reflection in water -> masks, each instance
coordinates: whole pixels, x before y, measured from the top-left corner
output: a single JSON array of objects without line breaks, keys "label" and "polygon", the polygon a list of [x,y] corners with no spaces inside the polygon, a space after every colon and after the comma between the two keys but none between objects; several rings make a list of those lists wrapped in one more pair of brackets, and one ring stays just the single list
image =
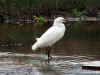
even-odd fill
[{"label": "reflection in water", "polygon": [[47,57],[46,55],[34,54],[26,54],[10,53],[0,53],[0,74],[3,75],[100,75],[100,71],[94,71],[86,70],[82,70],[81,66],[82,66],[81,62],[87,62],[85,61],[95,60],[95,58],[94,57],[84,56],[57,56],[53,55],[53,59],[52,59],[50,64],[47,64]]}]

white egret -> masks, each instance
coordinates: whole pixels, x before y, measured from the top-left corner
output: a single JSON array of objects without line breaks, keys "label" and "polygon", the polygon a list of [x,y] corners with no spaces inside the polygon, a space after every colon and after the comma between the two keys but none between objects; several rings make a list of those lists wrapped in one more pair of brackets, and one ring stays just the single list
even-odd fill
[{"label": "white egret", "polygon": [[[65,32],[65,24],[64,26],[65,19],[62,17],[56,17],[58,18],[54,19],[54,23],[53,24],[41,37],[36,39],[37,40],[32,46],[32,50],[34,51],[38,49],[39,48],[51,47],[53,45],[63,37]],[[50,50],[48,50],[48,62],[49,64],[50,56]]]}]

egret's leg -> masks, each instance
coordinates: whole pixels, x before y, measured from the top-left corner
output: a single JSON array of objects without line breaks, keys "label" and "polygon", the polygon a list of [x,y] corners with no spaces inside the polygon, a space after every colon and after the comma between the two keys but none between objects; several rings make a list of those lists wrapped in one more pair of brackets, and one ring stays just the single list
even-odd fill
[{"label": "egret's leg", "polygon": [[48,63],[50,63],[51,55],[50,57],[51,50],[51,49],[52,48],[48,47]]},{"label": "egret's leg", "polygon": [[48,63],[50,63],[50,50],[48,50]]}]

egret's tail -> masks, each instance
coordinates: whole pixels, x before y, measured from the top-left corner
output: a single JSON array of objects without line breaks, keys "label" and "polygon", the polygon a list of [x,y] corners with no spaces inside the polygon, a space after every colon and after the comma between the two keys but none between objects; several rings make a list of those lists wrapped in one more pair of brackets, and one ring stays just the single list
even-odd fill
[{"label": "egret's tail", "polygon": [[37,44],[36,43],[32,45],[32,49],[34,52],[37,48]]}]

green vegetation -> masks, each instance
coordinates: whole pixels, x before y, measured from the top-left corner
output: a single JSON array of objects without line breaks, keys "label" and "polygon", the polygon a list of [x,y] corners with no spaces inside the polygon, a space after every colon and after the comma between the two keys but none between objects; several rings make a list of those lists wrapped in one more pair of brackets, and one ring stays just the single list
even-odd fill
[{"label": "green vegetation", "polygon": [[78,9],[73,9],[72,12],[75,17],[80,18],[81,16],[81,12],[79,11],[76,10]]},{"label": "green vegetation", "polygon": [[42,16],[38,17],[37,16],[33,16],[34,21],[39,24],[43,24],[43,17]]},{"label": "green vegetation", "polygon": [[[81,8],[87,6],[85,7],[91,6],[100,7],[100,0],[61,0],[63,1],[59,0],[0,0],[0,10],[4,10],[9,12],[18,13],[20,11],[21,12],[25,11],[29,12],[30,11],[31,13],[31,10],[36,9],[38,12],[38,9],[45,10],[47,10],[48,8],[51,9],[55,9],[53,8],[60,9],[58,8],[65,9],[73,8],[71,9],[76,8]],[[15,10],[17,11],[14,11]]]}]

